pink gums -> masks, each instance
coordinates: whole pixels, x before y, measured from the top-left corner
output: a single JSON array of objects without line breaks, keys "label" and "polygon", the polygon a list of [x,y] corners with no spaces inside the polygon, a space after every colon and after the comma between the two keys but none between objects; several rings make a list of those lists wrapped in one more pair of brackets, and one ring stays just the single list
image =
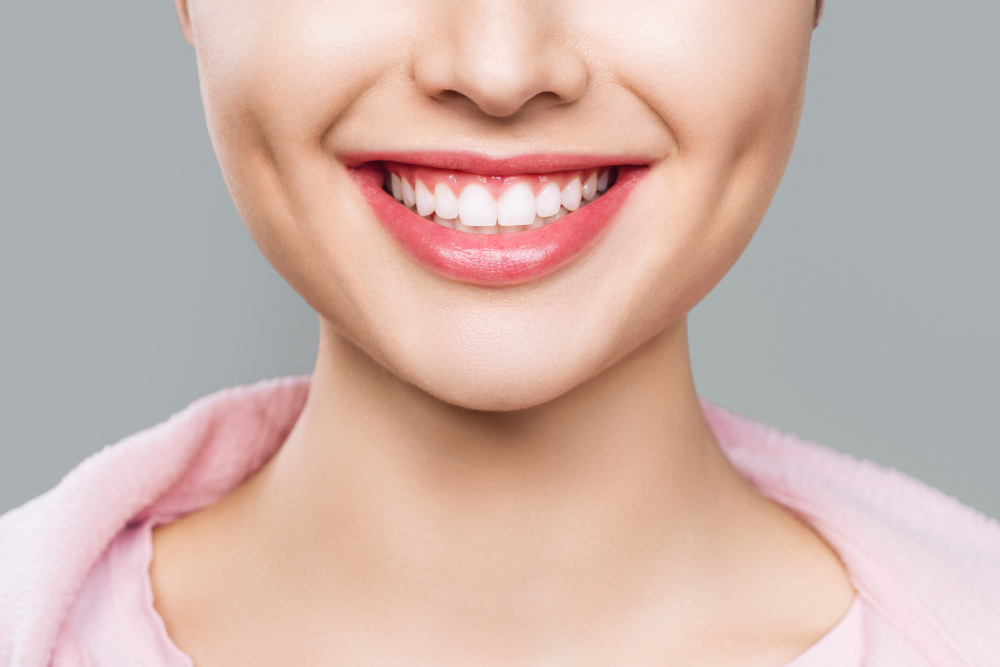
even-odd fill
[{"label": "pink gums", "polygon": [[619,166],[617,183],[604,194],[586,206],[555,222],[537,229],[508,234],[486,235],[456,231],[424,219],[402,205],[382,189],[385,172],[374,163],[351,169],[352,176],[384,227],[408,255],[424,266],[440,274],[467,283],[496,286],[511,285],[529,281],[553,272],[580,254],[601,231],[605,229],[647,171],[644,167]]},{"label": "pink gums", "polygon": [[404,178],[414,187],[419,180],[433,193],[438,183],[445,183],[457,198],[465,186],[471,184],[483,185],[497,200],[508,187],[517,183],[527,183],[536,196],[546,184],[553,183],[562,189],[575,177],[579,177],[582,183],[592,174],[607,171],[608,168],[598,169],[563,171],[550,173],[485,176],[461,171],[440,169],[392,162],[385,162],[385,167],[388,172]]}]

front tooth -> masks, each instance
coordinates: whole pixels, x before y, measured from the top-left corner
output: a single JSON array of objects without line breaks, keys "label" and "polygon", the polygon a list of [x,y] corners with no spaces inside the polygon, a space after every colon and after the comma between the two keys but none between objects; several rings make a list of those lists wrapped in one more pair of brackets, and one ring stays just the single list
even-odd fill
[{"label": "front tooth", "polygon": [[561,207],[559,211],[553,216],[548,221],[555,221],[567,215],[571,212],[565,207]]},{"label": "front tooth", "polygon": [[455,227],[453,220],[443,218],[438,215],[433,216],[433,221],[438,224],[449,228],[454,229]]},{"label": "front tooth", "polygon": [[458,217],[459,211],[458,200],[454,195],[450,188],[444,183],[438,183],[435,188],[434,195],[434,207],[437,215],[443,219],[452,220]]},{"label": "front tooth", "polygon": [[486,227],[495,226],[497,222],[497,204],[486,188],[477,184],[470,184],[463,189],[460,195],[458,203],[459,214],[462,224],[471,227]]},{"label": "front tooth", "polygon": [[579,207],[582,195],[582,188],[580,178],[576,177],[562,190],[561,197],[562,206],[570,211],[574,211]]},{"label": "front tooth", "polygon": [[420,216],[427,216],[433,214],[435,210],[434,197],[421,180],[416,180],[415,197],[417,212]]},{"label": "front tooth", "polygon": [[537,215],[531,225],[528,226],[524,229],[529,230],[540,228],[546,224],[546,219]]},{"label": "front tooth", "polygon": [[412,208],[415,203],[415,194],[413,189],[406,178],[402,178],[403,202],[405,206]]},{"label": "front tooth", "polygon": [[530,225],[534,220],[536,213],[536,201],[530,187],[525,183],[518,183],[507,189],[497,203],[498,224],[505,227]]},{"label": "front tooth", "polygon": [[600,175],[597,182],[597,188],[598,192],[602,192],[607,189],[608,185],[609,174],[609,170],[604,170]]},{"label": "front tooth", "polygon": [[539,217],[548,217],[555,214],[558,210],[561,204],[561,197],[559,187],[554,183],[549,183],[541,190],[536,199],[536,212]]},{"label": "front tooth", "polygon": [[403,198],[403,192],[401,183],[401,179],[395,174],[391,174],[391,190],[394,197],[397,201],[401,201]]},{"label": "front tooth", "polygon": [[593,172],[582,186],[582,196],[587,201],[593,200],[597,193],[597,181],[598,177],[596,172]]}]

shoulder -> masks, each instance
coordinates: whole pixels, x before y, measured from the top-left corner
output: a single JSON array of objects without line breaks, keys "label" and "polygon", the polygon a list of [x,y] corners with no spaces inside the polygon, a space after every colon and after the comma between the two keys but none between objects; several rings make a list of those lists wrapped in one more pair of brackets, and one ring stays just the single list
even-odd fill
[{"label": "shoulder", "polygon": [[234,488],[272,454],[294,422],[308,394],[309,378],[285,378],[221,391],[196,402],[167,421],[106,448],[79,464],[51,491],[0,517],[0,665],[47,666],[63,620],[90,568],[126,524],[151,513],[161,516],[179,515],[214,502]]},{"label": "shoulder", "polygon": [[1000,523],[904,473],[861,460],[742,417],[705,401],[702,411],[733,466],[764,494],[801,516],[829,543],[843,560],[859,595],[933,664],[986,664],[1000,652]]}]

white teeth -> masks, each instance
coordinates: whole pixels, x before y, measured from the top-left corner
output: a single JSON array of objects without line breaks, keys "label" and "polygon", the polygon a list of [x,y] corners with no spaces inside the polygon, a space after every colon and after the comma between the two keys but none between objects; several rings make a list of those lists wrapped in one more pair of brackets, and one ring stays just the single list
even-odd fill
[{"label": "white teeth", "polygon": [[438,183],[435,188],[434,193],[434,206],[437,216],[449,220],[455,219],[459,214],[459,207],[458,200],[447,185],[443,183]]},{"label": "white teeth", "polygon": [[582,196],[588,202],[594,199],[597,193],[597,183],[598,177],[596,172],[593,172],[582,185]]},{"label": "white teeth", "polygon": [[486,188],[477,184],[470,184],[463,189],[460,195],[458,203],[459,215],[462,224],[471,227],[485,227],[496,226],[497,220],[497,204]]},{"label": "white teeth", "polygon": [[536,213],[536,201],[529,185],[525,183],[518,183],[507,189],[497,203],[498,224],[505,227],[530,225],[534,220]]},{"label": "white teeth", "polygon": [[611,178],[610,169],[592,172],[584,181],[579,175],[573,178],[560,190],[558,183],[542,181],[543,186],[536,196],[529,182],[517,181],[502,191],[499,201],[495,200],[487,188],[474,182],[466,186],[457,198],[448,183],[438,182],[432,192],[422,180],[416,180],[414,188],[406,178],[392,173],[387,174],[386,184],[394,197],[422,217],[445,227],[468,233],[491,234],[533,230],[555,221],[588,204],[608,189]]},{"label": "white teeth", "polygon": [[536,198],[536,212],[538,216],[547,217],[554,215],[558,210],[561,204],[561,197],[559,187],[554,183],[548,183],[539,193]]},{"label": "white teeth", "polygon": [[602,192],[607,189],[608,185],[609,175],[609,170],[604,170],[600,175],[597,182],[597,188],[598,192]]},{"label": "white teeth", "polygon": [[562,206],[570,211],[574,211],[579,207],[582,195],[582,188],[580,178],[576,177],[562,190],[561,197]]},{"label": "white teeth", "polygon": [[416,180],[415,201],[418,215],[427,216],[433,214],[435,210],[435,204],[434,197],[421,180]]},{"label": "white teeth", "polygon": [[404,205],[411,208],[414,207],[415,201],[415,194],[413,188],[405,178],[402,179],[403,198],[402,198]]}]

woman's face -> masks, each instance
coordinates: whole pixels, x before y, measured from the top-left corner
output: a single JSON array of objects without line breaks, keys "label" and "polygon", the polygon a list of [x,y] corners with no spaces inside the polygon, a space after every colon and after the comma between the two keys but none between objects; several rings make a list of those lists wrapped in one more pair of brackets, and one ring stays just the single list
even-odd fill
[{"label": "woman's face", "polygon": [[504,410],[538,405],[587,380],[682,318],[726,273],[749,241],[772,198],[793,146],[803,95],[815,0],[187,0],[191,39],[196,48],[209,129],[234,203],[268,260],[332,327],[397,375],[445,401],[473,409]]}]

